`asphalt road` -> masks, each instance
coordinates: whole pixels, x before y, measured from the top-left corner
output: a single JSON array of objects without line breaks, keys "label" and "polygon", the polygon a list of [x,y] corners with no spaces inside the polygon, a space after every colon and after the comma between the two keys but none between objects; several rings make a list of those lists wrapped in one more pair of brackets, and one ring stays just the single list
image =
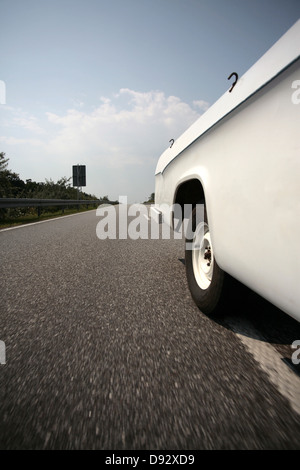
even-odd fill
[{"label": "asphalt road", "polygon": [[288,366],[292,354],[291,343],[300,338],[300,324],[236,282],[231,310],[219,319],[208,318],[197,309],[190,296],[185,277],[183,240],[100,240],[95,233],[99,219],[93,211],[25,227],[0,232],[1,267],[0,340],[4,342],[6,363],[0,365],[0,449],[103,449],[107,450],[178,449],[300,449],[300,376]]}]

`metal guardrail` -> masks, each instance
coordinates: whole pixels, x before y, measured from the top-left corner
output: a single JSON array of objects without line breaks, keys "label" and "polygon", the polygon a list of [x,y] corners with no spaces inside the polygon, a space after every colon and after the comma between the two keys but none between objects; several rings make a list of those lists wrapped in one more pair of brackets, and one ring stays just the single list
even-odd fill
[{"label": "metal guardrail", "polygon": [[62,209],[62,213],[64,213],[64,209],[70,206],[77,206],[79,211],[79,206],[86,205],[86,206],[90,205],[111,204],[116,204],[110,201],[104,200],[81,200],[59,199],[42,199],[20,198],[0,198],[0,209],[4,209],[24,207],[29,207],[37,208],[37,216],[40,217],[42,207],[60,206]]},{"label": "metal guardrail", "polygon": [[104,203],[110,203],[109,201],[93,200],[81,200],[59,199],[41,199],[19,198],[0,198],[0,208],[5,208],[30,207],[35,207],[39,208],[40,207],[61,206],[68,207],[66,206],[86,205],[95,204],[93,205]]}]

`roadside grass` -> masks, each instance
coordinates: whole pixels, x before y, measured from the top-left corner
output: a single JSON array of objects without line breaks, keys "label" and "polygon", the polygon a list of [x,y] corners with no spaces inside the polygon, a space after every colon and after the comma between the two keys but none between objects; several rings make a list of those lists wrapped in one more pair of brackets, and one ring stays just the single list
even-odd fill
[{"label": "roadside grass", "polygon": [[60,209],[54,212],[53,211],[49,212],[48,211],[42,212],[40,216],[35,212],[28,213],[30,214],[11,217],[8,216],[0,219],[0,230],[6,228],[27,224],[64,216],[83,212],[87,212],[96,209],[93,206],[83,207],[78,208],[67,208],[63,211]]}]

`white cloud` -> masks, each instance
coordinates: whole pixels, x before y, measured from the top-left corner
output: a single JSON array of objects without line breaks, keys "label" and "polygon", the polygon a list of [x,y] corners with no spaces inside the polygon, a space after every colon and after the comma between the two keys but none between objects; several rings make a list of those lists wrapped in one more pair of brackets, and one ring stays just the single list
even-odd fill
[{"label": "white cloud", "polygon": [[203,100],[195,100],[194,102],[193,100],[193,105],[197,107],[203,112],[205,112],[209,107],[210,106],[208,102]]},{"label": "white cloud", "polygon": [[7,137],[3,136],[2,138],[0,135],[0,142],[5,144],[12,145],[23,145],[25,144],[30,145],[36,147],[42,146],[44,145],[43,141],[38,139],[22,138],[18,138],[10,136]]},{"label": "white cloud", "polygon": [[[87,165],[88,192],[95,194],[107,194],[115,199],[121,194],[131,196],[138,202],[154,191],[154,172],[159,155],[169,146],[170,139],[175,139],[195,121],[207,105],[204,101],[195,101],[191,106],[175,96],[167,96],[161,91],[141,92],[125,88],[110,97],[101,97],[96,107],[88,109],[83,103],[73,102],[74,107],[61,114],[50,112],[46,113],[44,124],[33,116],[20,110],[13,110],[7,129],[10,135],[3,137],[0,141],[11,146],[12,152],[17,159],[14,169],[21,177],[42,181],[46,178],[57,179],[62,176],[70,176],[72,166],[78,163]],[[22,167],[26,175],[22,176]],[[145,194],[141,195],[142,190]]]},{"label": "white cloud", "polygon": [[[43,128],[39,122],[38,118],[19,108],[15,108],[11,106],[5,106],[1,108],[4,112],[2,116],[1,115],[0,125],[6,128],[8,127],[15,128],[17,132],[22,130],[29,131],[35,134],[42,134],[45,132]],[[8,113],[4,116],[4,113]]]},{"label": "white cloud", "polygon": [[42,134],[45,132],[44,131],[40,126],[37,119],[33,116],[18,116],[20,117],[15,117],[13,121],[16,125],[37,134]]},{"label": "white cloud", "polygon": [[159,155],[168,145],[170,138],[175,138],[197,119],[199,115],[197,111],[190,106],[174,96],[166,97],[161,91],[139,92],[124,88],[111,99],[102,97],[100,105],[90,112],[76,109],[72,109],[63,115],[47,113],[49,122],[60,127],[57,133],[49,142],[49,150],[53,155],[70,156],[75,160],[83,156],[96,157],[100,160],[102,165],[116,167],[120,167],[130,164],[142,164],[150,157],[157,159]]}]

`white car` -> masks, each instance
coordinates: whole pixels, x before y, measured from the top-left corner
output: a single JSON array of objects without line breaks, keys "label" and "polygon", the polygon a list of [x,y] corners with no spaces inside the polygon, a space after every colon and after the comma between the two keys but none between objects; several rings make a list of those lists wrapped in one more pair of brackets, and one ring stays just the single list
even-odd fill
[{"label": "white car", "polygon": [[[258,293],[283,311],[300,321],[300,65],[300,19],[295,25],[240,78],[234,73],[230,83],[234,85],[165,151],[158,160],[155,177],[155,203],[152,207],[152,216],[160,214],[169,224],[174,225],[174,208],[193,207],[190,222],[193,234],[187,237],[186,254],[186,266],[189,288],[196,303],[203,312],[209,314],[217,311],[223,291],[227,273]],[[202,216],[196,221],[196,207],[203,207]]]}]

